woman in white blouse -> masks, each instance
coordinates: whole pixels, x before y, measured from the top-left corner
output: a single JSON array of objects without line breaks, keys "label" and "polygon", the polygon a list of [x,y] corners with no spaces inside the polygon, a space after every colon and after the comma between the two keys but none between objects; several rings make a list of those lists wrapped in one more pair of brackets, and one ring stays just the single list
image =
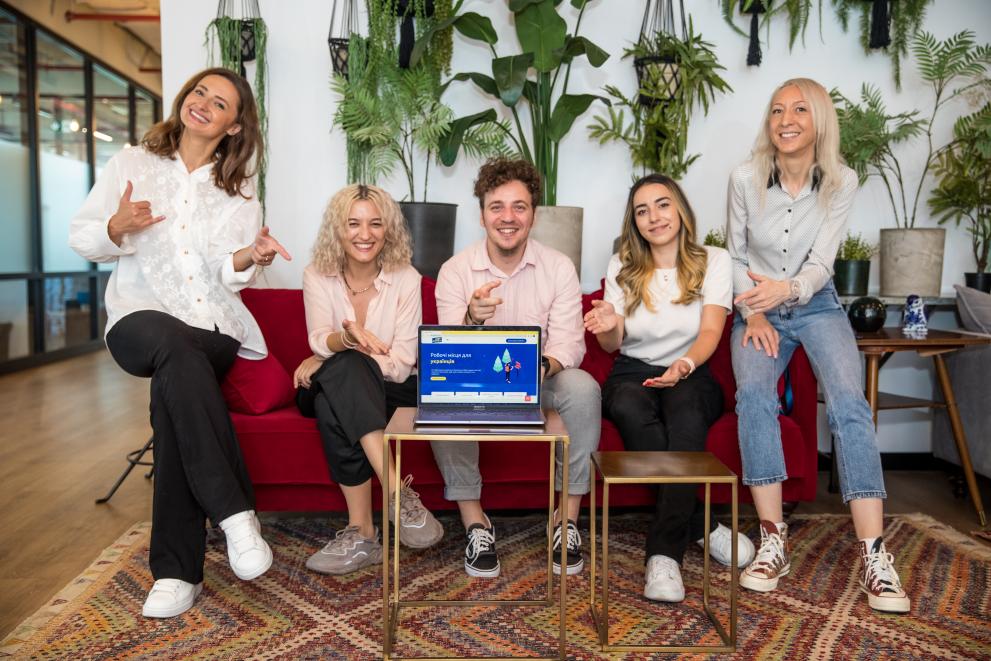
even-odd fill
[{"label": "woman in white blouse", "polygon": [[193,76],[178,92],[169,118],[151,128],[139,147],[125,148],[109,161],[70,227],[70,246],[90,261],[115,264],[104,296],[108,315],[106,342],[113,358],[130,374],[151,378],[151,421],[154,438],[155,472],[150,567],[155,581],[142,609],[146,617],[172,617],[189,609],[202,588],[207,516],[225,531],[230,563],[235,575],[249,581],[268,570],[273,559],[253,509],[253,491],[219,385],[237,355],[260,360],[267,350],[257,324],[240,300],[239,290],[252,284],[258,267],[272,263],[276,254],[290,257],[261,224],[261,212],[252,181],[252,158],[261,153],[262,141],[253,94],[245,79],[225,69],[210,69]]},{"label": "woman in white blouse", "polygon": [[[604,300],[592,302],[594,307],[585,317],[585,324],[606,351],[621,351],[603,387],[603,414],[617,425],[626,449],[642,451],[703,451],[709,426],[723,413],[723,393],[706,365],[719,343],[732,299],[730,256],[722,249],[697,245],[695,216],[679,185],[667,176],[652,174],[638,180],[631,189],[624,218],[619,253],[613,256],[607,268]],[[720,523],[704,531],[704,511],[694,485],[662,485],[658,491],[655,513],[646,538],[645,598],[675,603],[685,599],[680,564],[691,540],[702,546],[704,535],[709,534],[711,556],[726,565],[732,561],[732,532]],[[745,566],[753,556],[753,546],[744,535],[738,535],[738,565]]]},{"label": "woman in white blouse", "polygon": [[[335,194],[327,206],[313,253],[313,262],[304,269],[303,289],[310,348],[315,353],[298,367],[293,377],[298,388],[297,402],[304,415],[316,417],[331,475],[341,487],[348,506],[349,523],[307,561],[306,567],[324,574],[346,574],[381,562],[382,550],[372,516],[372,474],[383,480],[383,430],[396,407],[416,404],[416,355],[418,327],[422,320],[420,275],[411,264],[411,239],[399,206],[383,189],[366,185],[350,185]],[[443,527],[422,505],[408,475],[401,485],[401,510],[397,527],[400,541],[411,548],[427,548],[442,539]],[[398,484],[395,472],[388,478],[394,489]]]},{"label": "woman in white blouse", "polygon": [[790,570],[787,526],[783,520],[781,483],[787,478],[778,419],[778,402],[775,385],[797,346],[803,345],[825,395],[829,425],[835,437],[843,501],[850,505],[861,558],[860,585],[873,609],[890,612],[907,612],[911,605],[882,541],[884,485],[871,410],[864,397],[860,360],[853,333],[832,284],[832,267],[858,184],[856,174],[841,162],[839,125],[829,93],[817,82],[802,78],[786,81],[772,93],[750,160],[733,170],[729,188],[728,249],[733,260],[735,303],[739,312],[734,324],[732,354],[737,387],[737,407],[744,484],[749,485],[760,520],[761,544],[755,560],[741,575],[741,586],[761,592],[773,591]]}]

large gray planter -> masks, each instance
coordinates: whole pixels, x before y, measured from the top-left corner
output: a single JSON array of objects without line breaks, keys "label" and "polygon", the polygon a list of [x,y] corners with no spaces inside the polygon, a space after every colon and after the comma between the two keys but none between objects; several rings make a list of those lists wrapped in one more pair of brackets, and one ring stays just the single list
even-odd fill
[{"label": "large gray planter", "polygon": [[923,297],[938,297],[941,292],[942,269],[945,241],[945,228],[914,228],[910,229],[880,229],[880,296],[901,297],[916,294]]},{"label": "large gray planter", "polygon": [[572,260],[580,279],[581,275],[581,266],[583,211],[582,207],[556,206],[537,206],[534,227],[529,235],[538,241],[563,253]]},{"label": "large gray planter", "polygon": [[400,206],[407,223],[413,243],[413,265],[423,276],[436,279],[440,268],[453,254],[457,205],[445,203],[409,202],[401,202]]}]

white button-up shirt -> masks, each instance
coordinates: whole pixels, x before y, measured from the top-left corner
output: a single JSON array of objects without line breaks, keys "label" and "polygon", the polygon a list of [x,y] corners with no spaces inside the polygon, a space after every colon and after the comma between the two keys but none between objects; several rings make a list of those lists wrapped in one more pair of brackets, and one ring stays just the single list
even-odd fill
[{"label": "white button-up shirt", "polygon": [[[747,274],[748,270],[778,280],[796,280],[801,294],[793,304],[804,305],[828,283],[833,274],[833,265],[858,186],[857,174],[849,167],[841,166],[841,185],[827,205],[820,204],[817,173],[811,173],[802,190],[793,198],[780,184],[778,177],[772,174],[770,182],[753,181],[753,162],[747,161],[733,170],[729,184],[727,248],[733,261],[734,294],[738,295],[754,287],[755,283]],[[741,314],[745,319],[752,313],[746,305],[738,305]],[[765,199],[762,207],[759,187],[765,188]]]},{"label": "white button-up shirt", "polygon": [[[241,273],[234,270],[232,253],[252,243],[261,225],[261,209],[250,183],[241,188],[250,200],[239,195],[231,196],[214,184],[211,163],[189,173],[181,159],[162,158],[137,147],[123,149],[109,161],[83,205],[70,224],[69,246],[91,262],[116,263],[104,296],[108,315],[107,332],[122,317],[138,310],[155,310],[169,314],[194,327],[211,331],[216,328],[240,342],[239,356],[256,359],[266,356],[267,349],[259,327],[237,293],[254,282],[256,271],[254,264]],[[132,201],[150,201],[153,216],[165,215],[165,219],[138,233],[125,235],[119,247],[108,235],[108,221],[117,210],[128,181],[133,183]]]}]

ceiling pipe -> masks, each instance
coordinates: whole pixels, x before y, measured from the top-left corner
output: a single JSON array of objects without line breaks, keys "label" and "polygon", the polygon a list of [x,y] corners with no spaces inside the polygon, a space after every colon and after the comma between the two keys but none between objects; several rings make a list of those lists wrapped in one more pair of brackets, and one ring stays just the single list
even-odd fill
[{"label": "ceiling pipe", "polygon": [[66,21],[70,22],[74,20],[98,21],[121,22],[160,22],[160,15],[142,14],[78,13],[79,12],[66,11],[65,16]]}]

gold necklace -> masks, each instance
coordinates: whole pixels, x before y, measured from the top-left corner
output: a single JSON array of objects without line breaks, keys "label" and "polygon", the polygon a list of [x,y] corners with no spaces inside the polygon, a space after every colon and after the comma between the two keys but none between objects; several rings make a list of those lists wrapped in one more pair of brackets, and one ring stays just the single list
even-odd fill
[{"label": "gold necklace", "polygon": [[[347,278],[343,268],[341,274],[347,289],[352,296],[356,296],[366,292],[371,289],[374,285],[374,279],[369,285],[362,289],[358,290],[353,289],[350,285]],[[376,279],[378,276],[376,274]]]}]

